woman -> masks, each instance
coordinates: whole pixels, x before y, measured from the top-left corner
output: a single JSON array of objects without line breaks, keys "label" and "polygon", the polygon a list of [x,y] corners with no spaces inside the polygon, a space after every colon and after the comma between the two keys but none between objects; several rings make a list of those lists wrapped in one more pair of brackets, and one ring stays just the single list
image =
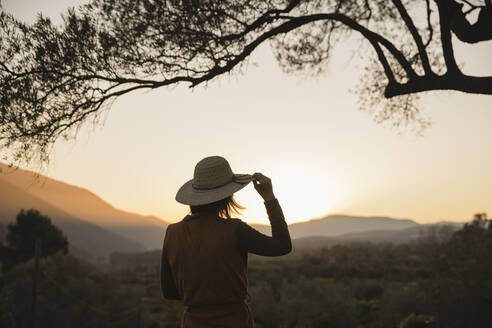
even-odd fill
[{"label": "woman", "polygon": [[[249,295],[247,291],[247,254],[252,253],[265,256],[278,256],[288,254],[292,248],[289,232],[280,205],[274,195],[270,179],[260,173],[250,174],[234,174],[226,160],[218,155],[202,159],[195,167],[193,179],[185,183],[176,194],[176,201],[190,206],[190,214],[186,215],[183,220],[168,226],[164,239],[161,266],[161,289],[165,298],[183,300],[185,306],[181,326],[197,328],[220,327],[248,328],[255,327],[249,304]],[[233,193],[243,188],[253,180],[254,187],[263,199],[271,225],[272,237],[266,236],[239,219],[231,218],[232,212],[237,213],[241,207],[233,199]]]}]

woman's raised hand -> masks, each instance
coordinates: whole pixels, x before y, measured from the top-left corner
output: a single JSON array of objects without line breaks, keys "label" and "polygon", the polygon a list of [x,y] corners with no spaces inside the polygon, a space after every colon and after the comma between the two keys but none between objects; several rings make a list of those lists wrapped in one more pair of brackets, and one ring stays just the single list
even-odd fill
[{"label": "woman's raised hand", "polygon": [[253,174],[253,180],[252,180],[254,187],[256,190],[264,200],[265,201],[273,199],[275,199],[275,194],[274,196],[273,189],[271,179],[260,173],[257,172]]}]

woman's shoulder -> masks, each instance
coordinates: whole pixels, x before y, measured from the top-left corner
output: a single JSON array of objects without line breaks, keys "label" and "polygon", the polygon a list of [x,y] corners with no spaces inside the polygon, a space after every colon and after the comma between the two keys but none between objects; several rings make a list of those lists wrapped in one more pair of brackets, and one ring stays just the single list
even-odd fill
[{"label": "woman's shoulder", "polygon": [[229,218],[222,220],[226,226],[227,224],[228,228],[226,230],[232,231],[236,233],[240,233],[243,231],[248,229],[248,224],[242,220],[238,218]]},{"label": "woman's shoulder", "polygon": [[248,224],[242,220],[238,218],[230,218],[224,219],[220,218],[216,221],[220,224],[218,225],[226,226],[233,229],[241,228],[243,226]]},{"label": "woman's shoulder", "polygon": [[226,219],[223,221],[227,221],[232,224],[245,224],[245,223],[242,219],[238,218],[228,218],[230,219]]},{"label": "woman's shoulder", "polygon": [[231,225],[238,229],[248,229],[249,227],[248,223],[242,220],[243,219],[235,218],[232,218],[225,220],[228,221],[230,225]]}]

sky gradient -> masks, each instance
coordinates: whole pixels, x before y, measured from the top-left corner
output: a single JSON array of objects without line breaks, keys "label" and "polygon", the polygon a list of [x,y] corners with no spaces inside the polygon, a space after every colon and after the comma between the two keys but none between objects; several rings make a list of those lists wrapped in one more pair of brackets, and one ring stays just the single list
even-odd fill
[{"label": "sky gradient", "polygon": [[[175,193],[183,183],[192,178],[194,166],[203,156],[218,155],[226,157],[236,173],[260,172],[272,178],[275,193],[281,204],[288,223],[336,213],[340,214],[410,218],[422,223],[444,220],[455,221],[469,220],[476,212],[492,212],[492,97],[451,92],[434,92],[422,95],[422,108],[433,124],[420,137],[408,130],[401,133],[373,122],[371,114],[358,110],[357,95],[348,91],[356,86],[364,66],[364,59],[351,55],[350,47],[342,45],[338,48],[323,75],[315,78],[284,74],[276,64],[267,43],[255,52],[245,74],[226,76],[191,90],[185,85],[151,91],[133,93],[119,98],[105,116],[105,126],[94,128],[88,123],[75,142],[57,142],[50,165],[43,174],[91,190],[116,207],[133,212],[156,215],[169,222],[179,221],[188,209],[174,200]],[[26,1],[8,0],[2,2],[5,9],[26,21],[32,21],[39,10],[56,21],[68,6],[85,2],[76,0]],[[492,75],[492,43],[487,42],[474,46],[457,45],[457,58],[467,74]],[[268,222],[261,199],[250,185],[236,194],[237,201],[248,208],[241,217],[248,222]]]}]

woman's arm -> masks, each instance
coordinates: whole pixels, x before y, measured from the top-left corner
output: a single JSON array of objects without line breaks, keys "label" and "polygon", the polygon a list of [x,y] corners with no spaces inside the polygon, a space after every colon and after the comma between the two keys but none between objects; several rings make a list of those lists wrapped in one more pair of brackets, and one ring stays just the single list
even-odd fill
[{"label": "woman's arm", "polygon": [[277,198],[273,198],[264,201],[267,212],[271,225],[272,233],[271,237],[263,234],[251,227],[243,221],[239,221],[238,233],[239,245],[240,250],[242,251],[264,256],[280,256],[290,253],[292,249],[291,240],[287,224],[285,221],[283,213]]},{"label": "woman's arm", "polygon": [[161,259],[160,277],[161,289],[162,294],[166,299],[175,300],[180,300],[183,298],[179,294],[175,283],[170,265],[165,251],[166,239],[168,235],[169,227],[167,228],[164,240]]}]

